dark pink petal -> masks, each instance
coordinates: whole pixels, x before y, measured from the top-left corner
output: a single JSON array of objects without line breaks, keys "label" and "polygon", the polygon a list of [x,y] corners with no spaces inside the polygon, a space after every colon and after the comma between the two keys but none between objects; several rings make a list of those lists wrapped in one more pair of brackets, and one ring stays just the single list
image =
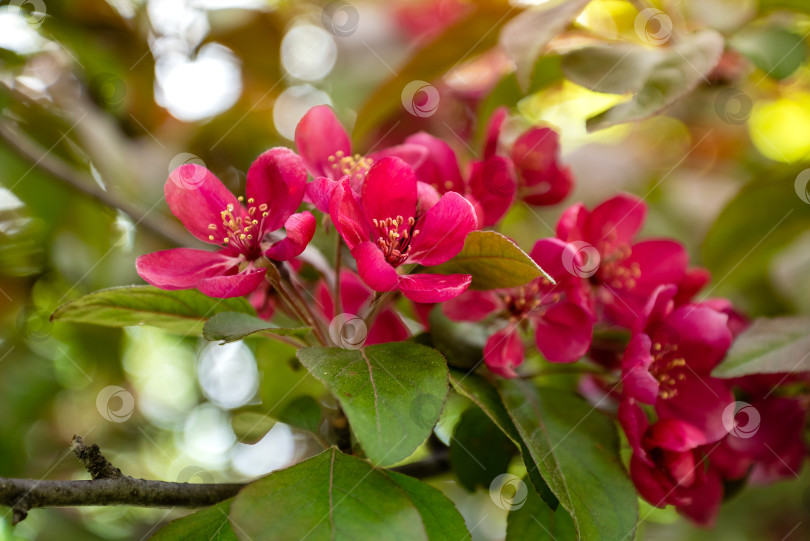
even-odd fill
[{"label": "dark pink petal", "polygon": [[[173,170],[164,186],[165,199],[171,211],[195,237],[208,243],[221,244],[223,238],[228,237],[228,231],[223,224],[221,213],[230,207],[235,217],[242,216],[241,205],[236,198],[222,183],[216,176],[204,167],[194,164],[185,164]],[[212,223],[217,229],[208,228]],[[211,235],[215,236],[213,240],[209,239]]]},{"label": "dark pink petal", "polygon": [[240,260],[225,253],[186,248],[176,248],[148,254],[138,257],[135,264],[138,275],[151,285],[167,290],[195,288],[201,280],[212,277],[226,274],[231,270],[238,266]]},{"label": "dark pink petal", "polygon": [[642,446],[642,439],[649,425],[648,419],[643,409],[637,405],[633,399],[629,398],[623,398],[619,403],[617,416],[621,426],[636,457],[651,465],[652,461],[648,458],[646,450]]},{"label": "dark pink petal", "polygon": [[334,190],[330,202],[329,213],[336,229],[346,243],[350,250],[361,243],[367,241],[370,236],[366,220],[360,207],[352,192],[350,184],[347,180],[343,180]]},{"label": "dark pink petal", "polygon": [[417,181],[417,211],[416,215],[419,216],[423,215],[430,209],[440,200],[441,196],[437,190],[428,184],[420,181]]},{"label": "dark pink petal", "polygon": [[260,269],[250,268],[236,274],[225,276],[221,276],[205,279],[200,282],[197,287],[201,292],[208,296],[218,298],[227,298],[244,296],[249,294],[256,290],[262,282],[265,274],[265,269]]},{"label": "dark pink petal", "polygon": [[417,198],[417,182],[413,170],[404,162],[397,158],[390,157],[381,159],[372,166],[367,175],[362,187],[361,202],[368,223],[372,223],[375,219],[381,221],[391,218],[403,217],[406,227],[409,218],[413,218],[416,212]]},{"label": "dark pink petal", "polygon": [[748,481],[753,485],[764,485],[771,484],[777,481],[784,480],[794,479],[798,477],[807,458],[807,450],[805,445],[801,439],[793,441],[790,447],[781,450],[778,455],[772,454],[769,460],[756,462],[753,467]]},{"label": "dark pink petal", "polygon": [[599,248],[603,258],[614,251],[619,245],[628,245],[632,243],[633,238],[640,229],[646,216],[647,206],[640,198],[626,194],[620,194],[598,205],[590,214],[585,232],[585,240]]},{"label": "dark pink petal", "polygon": [[653,361],[650,351],[651,347],[650,338],[644,334],[636,334],[631,339],[622,359],[622,384],[625,395],[648,404],[654,404],[658,396],[659,386],[658,380],[649,372],[649,368]]},{"label": "dark pink petal", "polygon": [[586,353],[591,342],[592,334],[592,320],[589,314],[581,307],[569,302],[564,302],[551,307],[539,318],[535,318],[536,330],[535,335],[537,346],[546,359],[552,362],[568,363],[576,361]]},{"label": "dark pink petal", "polygon": [[464,185],[455,153],[449,145],[444,141],[424,132],[420,132],[411,136],[406,139],[406,143],[423,146],[427,151],[427,155],[420,167],[416,168],[415,172],[418,179],[431,185],[441,193],[445,193],[449,191],[464,192]]},{"label": "dark pink petal", "polygon": [[337,164],[337,160],[329,161],[330,156],[335,157],[339,151],[344,156],[351,156],[351,144],[349,136],[329,106],[321,105],[310,109],[299,122],[295,131],[295,143],[306,167],[313,176],[324,176],[336,180],[344,175]]},{"label": "dark pink petal", "polygon": [[470,193],[480,205],[480,224],[485,227],[494,225],[505,215],[515,200],[517,191],[517,176],[511,161],[501,156],[494,156],[483,162],[477,161],[472,163],[470,171],[469,184]]},{"label": "dark pink petal", "polygon": [[675,304],[680,305],[690,302],[695,295],[711,280],[711,274],[707,269],[701,268],[695,268],[689,270],[683,278],[678,284],[678,293],[675,298]]},{"label": "dark pink petal", "polygon": [[690,451],[698,447],[707,443],[705,436],[698,428],[686,422],[676,419],[663,419],[649,427],[644,439],[644,446],[649,449],[658,448],[664,449],[670,451],[683,452]]},{"label": "dark pink petal", "polygon": [[710,458],[712,468],[719,472],[722,478],[731,480],[740,479],[748,474],[753,462],[751,458],[737,452],[730,447],[727,442],[730,437],[728,436],[720,442],[712,447]]},{"label": "dark pink petal", "polygon": [[484,291],[468,290],[463,294],[442,304],[442,309],[445,315],[450,319],[456,321],[465,321],[476,322],[484,319],[502,306],[502,304],[496,294],[490,291]]},{"label": "dark pink petal", "polygon": [[675,483],[681,487],[689,487],[695,482],[696,474],[695,455],[691,452],[685,452],[661,451],[660,461],[662,466],[668,473]]},{"label": "dark pink petal", "polygon": [[718,514],[723,500],[723,482],[715,471],[709,469],[706,473],[705,480],[690,487],[679,489],[679,495],[685,501],[678,506],[678,512],[694,521],[701,526],[709,528],[713,525]]},{"label": "dark pink petal", "polygon": [[564,211],[559,220],[556,227],[556,233],[557,237],[567,242],[583,241],[588,220],[590,214],[582,203],[576,203]]},{"label": "dark pink petal", "polygon": [[734,397],[725,381],[710,377],[698,376],[687,369],[683,372],[684,378],[674,384],[674,395],[669,398],[659,397],[655,405],[656,411],[660,419],[675,419],[686,422],[696,427],[704,433],[707,443],[713,443],[723,438],[728,432],[723,421],[723,412],[728,405],[734,402]]},{"label": "dark pink petal", "polygon": [[[247,173],[246,188],[246,195],[248,199],[248,207],[255,206],[256,211],[252,218],[259,221],[262,233],[271,232],[280,228],[302,202],[305,193],[307,176],[303,161],[292,150],[282,147],[276,147],[262,153],[251,165]],[[259,207],[263,204],[267,206],[267,216],[262,221],[262,212]],[[255,200],[251,205],[250,199]]]},{"label": "dark pink petal", "polygon": [[358,273],[365,284],[376,291],[392,291],[397,288],[398,276],[396,271],[385,259],[384,255],[376,245],[369,241],[364,241],[356,246],[351,250],[352,256],[356,259]]},{"label": "dark pink petal", "polygon": [[483,153],[484,160],[488,159],[495,155],[497,151],[499,137],[502,125],[508,114],[508,109],[504,106],[500,106],[491,115],[486,128],[485,141]]},{"label": "dark pink petal", "polygon": [[258,317],[269,321],[273,316],[275,312],[275,303],[274,299],[271,295],[272,289],[270,285],[267,281],[263,281],[253,292],[248,295],[248,300],[252,306],[256,311]]},{"label": "dark pink petal", "polygon": [[492,372],[506,378],[512,378],[518,376],[513,369],[523,363],[524,357],[524,348],[518,332],[514,326],[510,326],[497,332],[491,336],[487,341],[484,348],[484,358],[487,368]]},{"label": "dark pink petal", "polygon": [[729,447],[736,451],[754,459],[767,462],[783,455],[798,443],[803,444],[803,431],[807,414],[807,410],[797,398],[770,397],[763,400],[753,401],[750,405],[739,408],[733,419],[726,419],[731,429],[727,440]]},{"label": "dark pink petal", "polygon": [[696,305],[687,305],[675,309],[670,316],[666,318],[665,323],[673,332],[677,339],[678,355],[686,358],[691,369],[699,373],[709,373],[724,357],[731,344],[732,336],[727,324],[728,320],[728,315],[704,306]]},{"label": "dark pink petal", "polygon": [[365,345],[370,345],[408,340],[410,333],[408,329],[394,310],[387,309],[380,312],[369,330],[366,338]]},{"label": "dark pink petal", "polygon": [[426,266],[438,265],[450,259],[460,252],[469,233],[477,228],[477,220],[474,209],[469,201],[457,193],[448,191],[417,223],[415,228],[420,232],[412,237],[409,261],[419,263]]},{"label": "dark pink petal", "polygon": [[684,279],[689,258],[683,246],[679,242],[668,240],[651,240],[632,244],[630,256],[620,263],[621,267],[628,269],[639,268],[640,275],[631,282],[626,281],[619,287],[639,293],[649,293],[662,284],[678,284]]},{"label": "dark pink petal", "polygon": [[647,463],[638,456],[632,455],[630,463],[630,476],[640,495],[648,502],[654,506],[662,508],[666,506],[668,496],[675,487],[672,482],[665,473]]},{"label": "dark pink petal", "polygon": [[379,151],[368,154],[367,158],[374,162],[378,161],[385,157],[396,157],[402,160],[415,170],[421,166],[427,157],[428,153],[427,149],[423,145],[405,143],[400,145],[393,146]]},{"label": "dark pink petal", "polygon": [[329,205],[333,194],[340,182],[332,180],[326,177],[317,177],[306,185],[305,196],[305,200],[313,204],[315,208],[325,214],[329,214]]},{"label": "dark pink petal", "polygon": [[573,188],[573,178],[569,167],[560,168],[556,167],[546,171],[520,170],[520,175],[523,181],[519,195],[527,204],[538,206],[553,205],[559,203],[567,197]]},{"label": "dark pink petal", "polygon": [[374,294],[362,281],[358,275],[348,270],[342,270],[340,277],[340,291],[343,311],[354,314],[358,314],[363,310],[367,308]]},{"label": "dark pink petal", "polygon": [[444,302],[457,296],[467,290],[471,282],[471,276],[460,274],[445,275],[431,274],[416,274],[412,275],[399,276],[399,288],[408,299],[418,303],[433,303]]},{"label": "dark pink petal", "polygon": [[314,235],[317,225],[316,220],[312,214],[307,211],[300,213],[294,214],[288,218],[284,225],[286,232],[286,237],[283,239],[274,243],[265,251],[265,255],[269,258],[278,261],[286,261],[295,257],[301,254],[312,239]]},{"label": "dark pink petal", "polygon": [[676,295],[677,289],[675,285],[670,284],[660,286],[653,291],[646,303],[639,313],[636,320],[631,328],[632,332],[641,332],[662,321],[671,313],[674,307],[673,297]]},{"label": "dark pink petal", "polygon": [[[538,240],[533,247],[529,255],[536,263],[558,283],[560,288],[564,288],[568,282],[579,281],[580,277],[570,271],[582,268],[580,256],[571,245],[560,239],[551,237]],[[565,267],[567,262],[571,265],[570,269]]]}]

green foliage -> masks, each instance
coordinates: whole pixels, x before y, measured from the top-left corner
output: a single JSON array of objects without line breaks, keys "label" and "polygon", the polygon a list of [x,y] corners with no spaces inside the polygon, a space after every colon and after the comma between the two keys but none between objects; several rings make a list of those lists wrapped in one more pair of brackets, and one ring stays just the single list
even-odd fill
[{"label": "green foliage", "polygon": [[473,369],[483,362],[483,349],[489,334],[483,326],[473,323],[452,321],[443,314],[441,306],[436,306],[429,315],[431,345],[437,349],[447,360],[448,364],[455,367]]},{"label": "green foliage", "polygon": [[480,408],[474,407],[465,411],[456,427],[450,443],[450,457],[452,468],[460,483],[471,492],[478,487],[488,489],[494,478],[506,472],[512,458],[517,452],[515,445],[487,416]]},{"label": "green foliage", "polygon": [[535,493],[529,491],[525,500],[520,507],[510,511],[507,520],[507,526],[506,541],[518,541],[526,539],[541,541],[578,541],[576,530],[570,515],[564,509],[558,508],[555,512]]},{"label": "green foliage", "polygon": [[772,78],[778,80],[785,79],[794,73],[805,61],[807,57],[807,46],[803,36],[777,26],[757,26],[740,31],[729,40],[729,45],[743,54],[754,64]]},{"label": "green foliage", "polygon": [[232,528],[228,518],[232,500],[227,500],[220,503],[195,512],[185,517],[172,521],[150,538],[156,541],[194,541],[205,538],[209,541],[236,541],[237,537]]},{"label": "green foliage", "polygon": [[276,325],[249,314],[236,312],[220,312],[206,321],[203,330],[203,336],[210,341],[222,341],[223,344],[240,340],[253,334],[259,333],[272,335],[302,337],[306,336],[310,331],[309,327],[289,328],[281,328]]},{"label": "green foliage", "polygon": [[431,268],[431,272],[446,274],[460,273],[472,275],[471,289],[486,290],[522,286],[535,279],[543,277],[553,282],[552,278],[530,257],[504,235],[493,231],[473,231],[467,236],[463,249],[454,257],[445,263]]},{"label": "green foliage", "polygon": [[376,345],[356,350],[316,347],[299,349],[297,353],[299,359],[312,375],[323,383],[339,401],[360,444],[371,462],[378,466],[392,465],[408,457],[428,438],[440,416],[448,391],[446,361],[435,349],[410,342],[401,342]]},{"label": "green foliage", "polygon": [[797,373],[810,371],[810,317],[786,317],[756,320],[736,338],[724,361],[715,368],[712,375],[716,377],[731,378],[753,374],[776,373]]},{"label": "green foliage", "polygon": [[469,537],[463,521],[452,503],[437,490],[405,476],[373,469],[368,463],[342,453],[333,448],[292,467],[275,473],[246,487],[235,499],[232,507],[231,520],[245,536],[258,541],[276,539],[348,540],[357,541],[387,539],[427,540],[436,541],[449,538],[462,540]]},{"label": "green foliage", "polygon": [[507,410],[529,454],[524,456],[529,472],[537,469],[562,506],[571,514],[580,540],[621,540],[633,535],[638,519],[638,511],[636,491],[626,473],[619,457],[619,442],[613,422],[572,393],[549,388],[538,389],[527,381],[509,380],[501,383],[499,390]]},{"label": "green foliage", "polygon": [[218,299],[210,298],[195,290],[166,291],[150,286],[125,286],[98,291],[62,305],[52,314],[52,319],[56,320],[113,327],[121,327],[137,325],[151,325],[177,334],[188,335],[201,335],[207,319],[220,312],[237,312],[242,314],[251,315],[255,313],[250,305],[244,298]]}]

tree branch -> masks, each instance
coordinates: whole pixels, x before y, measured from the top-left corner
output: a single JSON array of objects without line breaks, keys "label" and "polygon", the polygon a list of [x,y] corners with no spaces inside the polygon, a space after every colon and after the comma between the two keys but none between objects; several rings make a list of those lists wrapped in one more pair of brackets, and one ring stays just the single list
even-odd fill
[{"label": "tree branch", "polygon": [[53,481],[39,481],[28,479],[0,478],[0,504],[13,508],[12,524],[16,524],[26,518],[28,511],[33,508],[102,505],[122,505],[146,507],[202,507],[212,505],[235,495],[245,485],[236,483],[226,484],[196,484],[139,479],[124,475],[102,455],[97,445],[87,447],[78,436],[74,436],[71,446],[74,453],[82,462],[91,474],[93,480]]},{"label": "tree branch", "polygon": [[118,209],[132,218],[136,224],[163,238],[173,244],[180,245],[187,245],[190,239],[180,228],[158,217],[152,217],[133,204],[92,184],[86,176],[79,172],[62,160],[41,147],[21,132],[4,123],[0,122],[0,140],[16,152],[19,156],[38,168],[75,190],[107,206]]}]

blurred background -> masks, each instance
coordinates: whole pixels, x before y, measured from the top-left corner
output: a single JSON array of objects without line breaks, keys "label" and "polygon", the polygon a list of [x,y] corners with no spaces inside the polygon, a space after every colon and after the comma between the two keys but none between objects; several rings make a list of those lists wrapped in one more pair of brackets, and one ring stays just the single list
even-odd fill
[{"label": "blurred background", "polygon": [[[142,326],[119,330],[48,322],[56,306],[99,288],[141,283],[133,268],[135,256],[179,244],[196,245],[164,206],[163,185],[170,170],[183,163],[203,163],[239,194],[250,162],[269,146],[293,146],[294,127],[309,106],[332,104],[361,153],[398,142],[420,129],[446,139],[465,163],[475,156],[488,115],[500,104],[509,107],[515,125],[549,124],[560,130],[564,160],[573,170],[577,189],[561,206],[540,209],[516,204],[500,229],[528,250],[537,238],[551,236],[559,213],[576,200],[591,205],[622,190],[644,196],[651,208],[644,234],[673,236],[687,246],[695,262],[714,272],[707,296],[728,296],[750,316],[810,312],[810,170],[810,72],[806,64],[810,4],[797,0],[684,0],[659,4],[682,28],[716,28],[729,43],[719,66],[691,93],[662,115],[588,134],[585,120],[630,96],[594,92],[565,79],[558,56],[583,44],[597,42],[647,44],[634,25],[638,9],[625,0],[593,0],[572,26],[551,42],[527,89],[517,84],[513,64],[498,44],[499,28],[524,7],[501,1],[428,0],[293,2],[262,0],[2,0],[0,7],[0,476],[63,479],[88,477],[67,449],[73,433],[97,444],[123,472],[138,477],[186,481],[246,480],[292,464],[313,453],[318,447],[283,423],[256,425],[246,406],[257,406],[274,416],[301,396],[324,396],[323,388],[296,363],[292,349],[266,340],[220,346]],[[768,487],[752,487],[729,497],[714,533],[698,530],[672,512],[643,506],[638,540],[781,540],[810,538],[810,474],[794,480]],[[37,510],[12,530],[7,510],[0,509],[0,539],[143,539],[182,511],[111,508]],[[469,493],[450,480],[439,478],[434,483],[456,502],[477,540],[503,538],[506,517],[485,492]],[[446,438],[461,409],[450,404],[441,427]]]}]

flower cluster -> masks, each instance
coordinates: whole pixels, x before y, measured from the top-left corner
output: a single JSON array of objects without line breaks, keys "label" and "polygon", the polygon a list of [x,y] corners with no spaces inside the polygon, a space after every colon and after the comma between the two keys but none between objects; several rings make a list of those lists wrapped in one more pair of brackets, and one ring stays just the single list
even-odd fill
[{"label": "flower cluster", "polygon": [[[488,371],[505,378],[515,377],[527,357],[540,357],[552,363],[590,362],[599,374],[581,378],[580,391],[599,405],[612,400],[632,452],[629,472],[640,494],[655,506],[673,505],[698,523],[711,524],[722,502],[725,481],[768,482],[797,473],[807,453],[802,437],[807,405],[782,393],[787,376],[754,376],[726,381],[710,375],[748,322],[724,299],[693,300],[709,279],[708,271],[690,267],[687,251],[672,239],[637,240],[648,210],[643,200],[619,194],[590,210],[578,203],[563,212],[553,237],[537,239],[529,255],[547,274],[518,288],[469,291],[473,276],[430,271],[458,255],[471,231],[497,225],[515,203],[550,205],[563,201],[573,186],[571,171],[560,162],[558,134],[548,127],[530,127],[505,146],[501,134],[508,111],[499,108],[491,117],[479,156],[464,163],[446,141],[420,131],[399,144],[364,155],[353,153],[350,137],[329,107],[318,105],[305,114],[294,133],[297,151],[275,147],[258,157],[247,172],[245,198],[234,196],[208,169],[186,164],[172,172],[164,187],[169,209],[197,239],[220,246],[216,252],[181,247],[145,255],[137,260],[137,271],[146,282],[164,289],[196,289],[215,298],[247,296],[261,317],[269,318],[280,309],[311,327],[322,344],[329,344],[325,323],[342,312],[364,313],[362,340],[369,344],[408,339],[411,328],[391,302],[400,293],[422,316],[426,307],[439,302],[446,318],[479,324],[489,332],[482,354]],[[325,228],[339,235],[334,268],[315,249],[304,252],[316,232],[316,217],[302,206],[322,212]],[[302,266],[312,267],[321,277],[311,294],[318,307],[312,310],[299,292]]]}]

